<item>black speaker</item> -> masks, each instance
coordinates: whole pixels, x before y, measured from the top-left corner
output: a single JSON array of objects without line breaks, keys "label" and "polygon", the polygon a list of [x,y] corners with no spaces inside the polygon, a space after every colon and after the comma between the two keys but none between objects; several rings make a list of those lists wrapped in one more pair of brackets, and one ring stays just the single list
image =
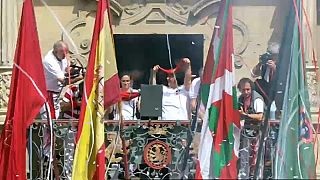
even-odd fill
[{"label": "black speaker", "polygon": [[163,89],[162,85],[143,85],[145,84],[141,85],[141,100],[140,109],[141,117],[161,117],[162,115],[162,101]]}]

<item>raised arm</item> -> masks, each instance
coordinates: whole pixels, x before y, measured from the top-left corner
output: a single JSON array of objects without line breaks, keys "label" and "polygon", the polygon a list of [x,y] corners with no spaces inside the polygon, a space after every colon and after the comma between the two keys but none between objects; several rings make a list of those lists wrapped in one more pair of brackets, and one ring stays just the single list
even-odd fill
[{"label": "raised arm", "polygon": [[154,69],[151,69],[150,73],[149,84],[154,85],[156,85],[156,75],[159,69],[159,65],[156,65],[152,68]]},{"label": "raised arm", "polygon": [[255,66],[251,71],[251,76],[254,78],[261,76],[261,67],[262,65],[259,61],[259,63],[255,65]]},{"label": "raised arm", "polygon": [[186,65],[185,73],[184,82],[184,86],[187,91],[189,91],[189,90],[191,86],[191,77],[192,79],[191,65],[190,60],[188,58],[184,58],[183,60]]}]

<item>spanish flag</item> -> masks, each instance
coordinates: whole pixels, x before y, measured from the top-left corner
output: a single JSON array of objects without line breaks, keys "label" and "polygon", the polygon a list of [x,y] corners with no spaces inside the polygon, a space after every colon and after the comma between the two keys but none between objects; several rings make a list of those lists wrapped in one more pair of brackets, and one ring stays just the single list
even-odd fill
[{"label": "spanish flag", "polygon": [[78,132],[76,142],[76,147],[73,165],[72,179],[82,180],[101,179],[105,179],[105,155],[104,132],[104,127],[103,120],[105,112],[105,108],[120,100],[120,85],[117,70],[112,32],[111,28],[109,8],[109,0],[100,0],[97,7],[97,11],[90,53],[85,81],[84,94],[81,106],[81,112],[79,120]]}]

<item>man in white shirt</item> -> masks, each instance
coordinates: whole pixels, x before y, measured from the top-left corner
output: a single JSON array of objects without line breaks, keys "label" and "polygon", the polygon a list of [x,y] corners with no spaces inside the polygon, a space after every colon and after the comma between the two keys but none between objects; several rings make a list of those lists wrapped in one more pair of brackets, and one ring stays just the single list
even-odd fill
[{"label": "man in white shirt", "polygon": [[203,119],[203,118],[205,111],[205,107],[201,104],[198,105],[198,103],[202,103],[200,101],[200,92],[201,81],[203,73],[203,68],[200,68],[199,71],[199,77],[196,78],[192,80],[192,81],[189,93],[191,109],[192,112],[195,113],[198,106],[198,115],[197,113],[198,118]]},{"label": "man in white shirt", "polygon": [[[178,86],[177,81],[174,74],[168,74],[167,77],[168,86],[163,86],[162,109],[162,120],[188,120],[192,117],[190,117],[189,104],[189,91],[191,84],[191,70],[190,61],[188,58],[184,58],[181,60],[184,65],[185,66],[180,69],[181,70],[185,72],[184,83],[182,86]],[[156,85],[156,74],[161,66],[157,65],[153,68],[152,80],[152,84]]]},{"label": "man in white shirt", "polygon": [[[69,62],[66,58],[68,51],[68,47],[66,43],[60,40],[53,44],[53,49],[49,51],[46,55],[43,60],[43,64],[45,75],[46,84],[49,98],[49,102],[52,99],[51,105],[53,102],[54,108],[54,109],[51,108],[51,111],[54,110],[54,114],[52,111],[51,115],[55,117],[51,117],[53,118],[58,118],[60,113],[60,108],[59,95],[66,81],[65,80],[65,74],[67,71],[69,66]],[[45,112],[45,108],[43,107],[41,113],[42,120],[47,118],[47,114],[42,112]],[[72,80],[71,83],[75,82],[84,78],[80,75]]]}]

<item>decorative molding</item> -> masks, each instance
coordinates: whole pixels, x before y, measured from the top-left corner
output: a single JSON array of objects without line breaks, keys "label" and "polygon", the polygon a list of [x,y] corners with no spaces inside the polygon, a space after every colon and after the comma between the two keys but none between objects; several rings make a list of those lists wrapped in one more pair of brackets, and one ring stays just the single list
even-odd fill
[{"label": "decorative molding", "polygon": [[[87,26],[86,17],[91,13],[82,11],[83,12],[79,13],[79,17],[75,18],[69,22],[66,26],[66,30],[68,34],[62,33],[62,39],[68,44],[70,53],[71,53],[71,57],[74,61],[79,60],[81,64],[86,66],[87,62],[87,58],[89,54],[91,46],[91,37],[90,30]],[[73,40],[76,47],[73,46],[71,40],[66,36],[70,36],[72,40]],[[77,49],[77,51],[76,52],[75,48]]]},{"label": "decorative molding", "polygon": [[9,71],[11,71],[13,68],[13,66],[0,66],[0,72]]},{"label": "decorative molding", "polygon": [[234,55],[235,59],[234,60],[235,68],[238,69],[242,68],[244,61],[241,55],[244,53],[248,46],[249,42],[249,33],[248,28],[246,24],[240,20],[236,18],[234,19],[233,20],[233,29],[239,31],[242,37],[242,39],[240,43],[236,46],[234,50],[235,56]]},{"label": "decorative molding", "polygon": [[[188,20],[187,15],[183,16],[179,15],[178,12],[174,11],[174,9],[170,8],[169,8],[164,4],[148,4],[144,6],[138,5],[136,4],[129,7],[126,7],[124,11],[126,12],[127,16],[128,17],[125,17],[121,18],[121,23],[126,24],[135,25],[144,20],[148,21],[150,15],[154,15],[155,12],[161,20],[162,21],[158,21],[162,24],[163,20],[167,21],[170,19],[180,24],[186,25]],[[152,18],[151,16],[151,22],[152,20],[153,16]]]},{"label": "decorative molding", "polygon": [[115,0],[111,0],[110,3],[110,8],[113,13],[119,17],[120,17],[123,11],[123,7]]},{"label": "decorative molding", "polygon": [[242,68],[243,64],[243,60],[244,61],[241,55],[235,54],[234,57],[234,64],[236,69],[238,69]]},{"label": "decorative molding", "polygon": [[317,114],[319,109],[320,100],[319,91],[319,76],[317,79],[316,73],[319,69],[317,68],[316,70],[314,66],[306,66],[306,77],[308,90],[309,94],[310,106],[311,110],[311,114]]},{"label": "decorative molding", "polygon": [[212,5],[215,6],[219,7],[219,4],[221,0],[202,0],[200,1],[193,6],[190,11],[193,16],[197,16],[202,11],[208,7]]},{"label": "decorative molding", "polygon": [[[142,22],[154,24],[155,23],[163,24],[166,22],[171,22],[177,24],[187,25],[191,17],[193,22],[201,20],[200,14],[207,8],[213,6],[219,7],[220,0],[204,0],[191,2],[183,0],[168,0],[167,2],[162,0],[132,0],[125,4],[122,1],[112,0],[111,3],[111,8],[114,15],[120,17],[119,24],[124,24],[135,25]],[[217,13],[215,12],[218,11],[218,8],[211,8],[214,9],[213,13]],[[120,3],[121,1],[123,5]],[[157,18],[154,17],[157,16]]]},{"label": "decorative molding", "polygon": [[233,29],[237,30],[241,33],[242,37],[242,40],[240,44],[235,49],[235,54],[239,55],[243,54],[245,50],[246,50],[249,43],[249,33],[247,25],[242,21],[240,19],[234,18],[233,21]]},{"label": "decorative molding", "polygon": [[0,109],[6,109],[8,105],[8,104],[10,89],[11,74],[13,74],[10,72],[0,73]]}]

